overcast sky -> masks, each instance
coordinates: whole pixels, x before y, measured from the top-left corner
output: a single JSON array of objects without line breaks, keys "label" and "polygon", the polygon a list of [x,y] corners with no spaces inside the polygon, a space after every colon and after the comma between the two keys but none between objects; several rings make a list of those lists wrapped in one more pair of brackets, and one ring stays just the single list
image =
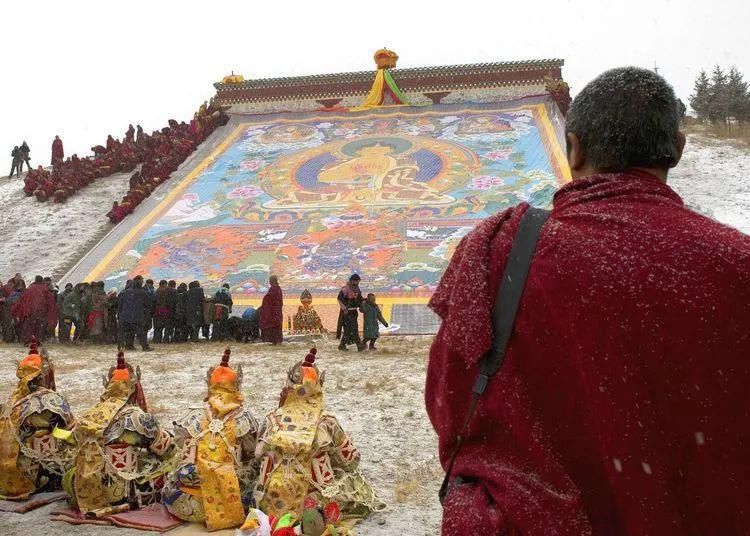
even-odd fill
[{"label": "overcast sky", "polygon": [[10,169],[10,149],[25,139],[31,145],[32,164],[49,164],[51,141],[56,133],[63,137],[66,153],[87,154],[91,146],[104,143],[108,132],[121,138],[129,122],[142,124],[148,132],[166,125],[167,119],[188,120],[200,103],[214,94],[213,83],[232,70],[249,78],[374,69],[372,53],[384,45],[400,54],[399,67],[549,58],[564,58],[563,74],[574,92],[602,70],[623,65],[657,66],[686,103],[697,71],[715,64],[735,65],[750,78],[750,1],[598,0],[544,2],[495,0],[484,2],[457,0],[450,2],[380,1],[194,1],[140,0],[63,2],[26,0],[3,3],[0,42],[1,95],[4,104],[0,128],[0,148],[6,155],[0,177]]}]

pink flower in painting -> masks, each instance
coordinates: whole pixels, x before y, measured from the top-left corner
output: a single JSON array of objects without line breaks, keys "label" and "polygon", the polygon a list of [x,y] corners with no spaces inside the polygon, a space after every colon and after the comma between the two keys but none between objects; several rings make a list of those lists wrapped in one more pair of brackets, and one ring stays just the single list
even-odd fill
[{"label": "pink flower in painting", "polygon": [[241,169],[247,171],[254,171],[258,169],[263,166],[265,162],[262,160],[243,160],[240,164]]},{"label": "pink flower in painting", "polygon": [[199,198],[198,194],[194,193],[187,193],[182,196],[183,200],[187,202],[196,202],[200,199]]},{"label": "pink flower in painting", "polygon": [[499,177],[493,176],[482,176],[473,178],[470,184],[470,189],[481,190],[488,190],[494,187],[502,185],[503,181]]},{"label": "pink flower in painting", "polygon": [[248,199],[257,197],[262,194],[262,190],[258,187],[254,186],[247,186],[245,187],[237,187],[228,192],[227,197],[231,199]]},{"label": "pink flower in painting", "polygon": [[510,155],[514,151],[510,148],[502,148],[504,149],[499,149],[489,152],[484,156],[489,159],[494,161],[498,161],[507,160]]}]

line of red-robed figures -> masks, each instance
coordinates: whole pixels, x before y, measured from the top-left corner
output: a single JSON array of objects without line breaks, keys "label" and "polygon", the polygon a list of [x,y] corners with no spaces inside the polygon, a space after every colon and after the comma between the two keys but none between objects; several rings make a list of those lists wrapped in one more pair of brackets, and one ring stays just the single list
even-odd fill
[{"label": "line of red-robed figures", "polygon": [[179,166],[217,127],[226,124],[229,118],[221,108],[204,102],[190,123],[169,120],[169,126],[147,135],[139,125],[136,129],[130,125],[122,142],[109,135],[105,145],[92,147],[93,157],[79,158],[76,154],[65,160],[62,140],[56,136],[52,146],[52,172],[40,167],[29,172],[25,180],[24,192],[29,196],[33,195],[42,202],[51,198],[56,202],[62,202],[82,188],[99,178],[118,172],[134,171],[142,163],[142,169],[131,178],[129,190],[120,203],[115,202],[107,216],[114,223],[121,221]]}]

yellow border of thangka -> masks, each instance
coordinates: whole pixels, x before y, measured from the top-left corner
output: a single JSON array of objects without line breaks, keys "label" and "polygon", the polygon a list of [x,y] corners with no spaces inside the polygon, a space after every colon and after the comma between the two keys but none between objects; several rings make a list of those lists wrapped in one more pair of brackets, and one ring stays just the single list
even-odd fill
[{"label": "yellow border of thangka", "polygon": [[[181,195],[195,180],[202,173],[251,125],[263,123],[263,116],[258,116],[258,121],[251,121],[240,123],[225,140],[220,143],[211,154],[202,161],[143,218],[126,233],[117,243],[90,271],[84,280],[91,281],[100,279],[114,261],[134,242],[134,238],[141,235],[144,229],[164,214],[171,206],[177,197]],[[552,162],[562,175],[563,183],[571,180],[566,158],[559,143],[545,105],[541,103],[514,106],[507,108],[502,108],[502,103],[498,103],[497,111],[508,112],[530,108],[543,128],[542,140],[547,151],[551,152]],[[374,113],[359,115],[332,115],[322,114],[318,117],[290,118],[269,118],[268,123],[297,123],[315,120],[337,119],[341,120],[391,117],[404,115],[417,116],[456,114],[485,114],[493,110],[466,107],[462,109],[433,111],[427,110],[414,113],[406,112],[402,109],[389,113]],[[424,304],[429,301],[429,297],[394,297],[390,298],[383,296],[379,301],[384,304],[407,303]],[[239,299],[235,302],[242,305],[253,305],[260,300],[248,299]],[[321,298],[316,299],[317,304],[335,303],[335,298]]]}]

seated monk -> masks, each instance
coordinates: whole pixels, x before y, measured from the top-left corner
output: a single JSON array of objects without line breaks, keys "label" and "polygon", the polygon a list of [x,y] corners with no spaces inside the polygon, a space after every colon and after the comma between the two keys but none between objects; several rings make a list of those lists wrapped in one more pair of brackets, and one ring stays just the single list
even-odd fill
[{"label": "seated monk", "polygon": [[145,397],[140,384],[140,369],[127,364],[123,353],[119,351],[116,367],[112,367],[104,379],[105,389],[98,403],[80,416],[74,429],[75,447],[74,466],[64,475],[63,484],[71,505],[78,508],[84,515],[95,515],[110,511],[114,506],[127,505],[132,509],[159,502],[165,473],[169,467],[173,451],[172,437],[148,411]]},{"label": "seated monk", "polygon": [[175,442],[182,456],[174,473],[170,475],[163,495],[165,504],[172,514],[183,520],[204,523],[209,531],[241,526],[245,518],[245,508],[252,505],[253,486],[257,476],[257,463],[254,458],[257,436],[257,423],[244,402],[241,392],[242,372],[240,366],[236,371],[229,367],[230,349],[226,348],[220,366],[210,368],[207,376],[208,392],[204,408],[191,410],[186,416],[175,422]]},{"label": "seated monk", "polygon": [[129,182],[129,187],[130,189],[134,189],[138,184],[141,180],[141,173],[137,171],[130,177]]},{"label": "seated monk", "polygon": [[312,295],[306,288],[302,293],[300,297],[301,304],[292,321],[292,332],[295,334],[314,334],[327,333],[318,314],[312,305]]},{"label": "seated monk", "polygon": [[43,182],[50,177],[50,173],[44,170],[40,164],[37,169],[29,171],[24,179],[24,193],[28,196],[35,194],[36,190],[39,189]]},{"label": "seated monk", "polygon": [[47,196],[45,191],[42,187],[38,187],[33,193],[37,200],[38,201],[43,202],[47,200]]},{"label": "seated monk", "polygon": [[73,424],[74,419],[67,402],[55,391],[54,368],[50,360],[44,355],[39,353],[36,339],[32,339],[29,353],[18,365],[16,375],[19,380],[9,399],[0,405],[0,484],[0,499],[25,500],[32,493],[42,491],[52,491],[60,488],[62,475],[70,465],[72,451],[65,439],[71,434],[67,429]]},{"label": "seated monk", "polygon": [[73,194],[73,189],[66,185],[62,185],[54,191],[54,202],[58,203],[62,203],[69,197]]},{"label": "seated monk", "polygon": [[122,202],[121,201],[120,206],[124,214],[123,218],[124,217],[133,213],[134,211],[134,205],[129,199],[127,195],[126,195]]},{"label": "seated monk", "polygon": [[53,196],[56,189],[56,186],[54,182],[51,178],[47,178],[42,182],[41,188],[44,192],[47,199]]},{"label": "seated monk", "polygon": [[124,218],[124,213],[121,208],[117,201],[114,201],[111,209],[106,215],[109,219],[111,223],[116,224],[120,222]]},{"label": "seated monk", "polygon": [[40,181],[34,176],[31,176],[31,174],[27,174],[27,177],[24,178],[24,185],[23,190],[26,196],[32,196],[37,189]]},{"label": "seated monk", "polygon": [[322,389],[324,378],[315,364],[316,351],[313,347],[303,361],[291,368],[280,398],[279,408],[267,416],[260,429],[256,455],[260,460],[260,473],[256,491],[256,499],[261,510],[279,519],[289,512],[299,520],[304,509],[327,508],[330,503],[336,503],[345,518],[361,519],[371,511],[385,507],[358,470],[359,453],[335,417],[324,410]]},{"label": "seated monk", "polygon": [[98,145],[91,147],[91,150],[95,156],[99,156],[107,152],[107,148],[101,145]]}]

